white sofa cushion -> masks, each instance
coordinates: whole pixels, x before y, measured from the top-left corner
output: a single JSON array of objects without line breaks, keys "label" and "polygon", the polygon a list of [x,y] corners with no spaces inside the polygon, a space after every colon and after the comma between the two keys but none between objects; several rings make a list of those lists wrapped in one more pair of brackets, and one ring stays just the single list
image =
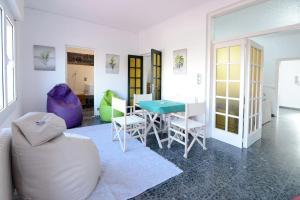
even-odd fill
[{"label": "white sofa cushion", "polygon": [[[52,200],[65,200],[69,199],[76,200],[81,200],[87,198],[94,189],[98,182],[100,175],[100,160],[97,148],[93,142],[88,138],[75,135],[65,135],[63,134],[47,142],[37,146],[33,146],[23,137],[28,133],[23,133],[15,123],[13,123],[12,130],[12,143],[13,175],[16,188],[20,196],[25,199]],[[28,114],[29,118],[22,120],[35,119],[35,118]],[[26,129],[26,131],[30,131],[30,129]]]}]

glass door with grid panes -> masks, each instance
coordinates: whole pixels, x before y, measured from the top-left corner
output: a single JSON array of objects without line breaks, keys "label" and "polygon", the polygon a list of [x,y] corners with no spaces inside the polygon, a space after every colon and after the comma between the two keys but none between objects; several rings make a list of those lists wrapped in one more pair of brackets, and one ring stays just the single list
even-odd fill
[{"label": "glass door with grid panes", "polygon": [[214,50],[215,55],[214,58],[214,118],[214,126],[213,137],[217,139],[235,146],[242,148],[243,130],[243,118],[244,96],[244,68],[245,40],[240,40],[236,41],[216,44]]},{"label": "glass door with grid panes", "polygon": [[264,48],[252,41],[248,40],[247,49],[248,54],[247,55],[247,60],[246,62],[247,68],[245,80],[246,81],[245,88],[246,91],[245,96],[245,117],[244,124],[245,128],[244,129],[244,138],[243,145],[246,149],[248,147],[261,138],[262,120],[262,98],[263,64],[263,49]]},{"label": "glass door with grid panes", "polygon": [[214,79],[213,92],[214,96],[213,101],[213,137],[217,139],[241,148],[247,148],[256,141],[261,138],[261,129],[262,125],[261,121],[262,109],[262,98],[263,48],[252,41],[247,39],[218,43],[214,47]]},{"label": "glass door with grid panes", "polygon": [[143,57],[141,56],[132,55],[128,55],[128,105],[133,106],[133,100],[134,94],[143,94]]},{"label": "glass door with grid panes", "polygon": [[234,42],[219,43],[214,46],[214,90],[213,107],[214,111],[213,120],[213,137],[217,139],[235,146],[242,148],[243,128],[243,118],[244,96],[244,68],[245,40],[232,41]]}]

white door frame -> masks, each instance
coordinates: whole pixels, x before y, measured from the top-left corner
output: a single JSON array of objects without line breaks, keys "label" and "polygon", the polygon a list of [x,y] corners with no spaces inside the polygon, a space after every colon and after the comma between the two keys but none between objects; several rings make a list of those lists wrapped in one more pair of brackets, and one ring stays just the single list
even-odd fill
[{"label": "white door frame", "polygon": [[289,58],[281,58],[276,61],[276,70],[275,83],[276,81],[275,90],[276,98],[274,103],[276,107],[276,116],[279,116],[279,105],[280,107],[279,102],[279,73],[280,63],[283,61],[287,61],[300,60],[300,57],[291,57]]},{"label": "white door frame", "polygon": [[[213,62],[213,44],[217,42],[213,40],[212,35],[214,31],[213,26],[213,18],[219,16],[236,11],[236,10],[241,9],[245,7],[261,3],[267,0],[245,0],[239,2],[217,10],[212,12],[208,13],[206,23],[206,78],[205,83],[206,81],[206,87],[205,98],[207,99],[206,104],[206,112],[208,117],[206,117],[206,124],[208,124],[207,129],[207,136],[211,138],[214,124],[212,119],[213,103],[213,67],[214,69]],[[229,38],[223,41],[223,42],[229,41],[260,36],[266,35],[274,33],[277,33],[300,29],[300,23],[292,25],[284,26],[272,29],[268,29],[254,33],[242,35],[234,38]]]}]

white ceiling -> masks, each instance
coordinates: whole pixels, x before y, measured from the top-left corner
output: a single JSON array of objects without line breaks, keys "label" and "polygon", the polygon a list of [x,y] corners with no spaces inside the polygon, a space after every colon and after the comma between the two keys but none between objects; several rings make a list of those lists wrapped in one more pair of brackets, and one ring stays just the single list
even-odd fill
[{"label": "white ceiling", "polygon": [[207,2],[206,0],[25,0],[25,7],[49,12],[92,22],[102,25],[113,27],[118,29],[136,32],[158,23],[171,17],[179,14]]}]

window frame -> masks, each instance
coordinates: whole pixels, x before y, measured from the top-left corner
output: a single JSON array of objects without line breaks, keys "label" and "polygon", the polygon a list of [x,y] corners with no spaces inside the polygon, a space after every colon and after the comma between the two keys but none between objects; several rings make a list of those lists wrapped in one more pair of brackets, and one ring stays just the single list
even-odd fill
[{"label": "window frame", "polygon": [[8,100],[8,93],[7,89],[8,89],[7,85],[8,77],[7,78],[8,72],[7,74],[8,68],[8,64],[9,62],[7,54],[7,50],[6,41],[5,42],[4,54],[5,54],[4,64],[5,71],[4,69],[5,82],[6,104],[8,106],[15,102],[16,100],[16,81],[15,64],[16,60],[15,41],[15,26],[13,22],[14,22],[10,16],[9,13],[5,13],[4,19],[5,23],[4,25],[5,27],[5,40],[7,37],[7,28],[6,30],[7,24],[6,20],[8,20],[8,22],[12,27],[12,53],[13,71],[13,98],[9,103]]},{"label": "window frame", "polygon": [[0,110],[1,113],[6,107],[5,99],[5,88],[4,83],[5,85],[4,74],[4,64],[5,66],[3,55],[4,57],[4,38],[3,21],[4,8],[1,4],[0,6],[0,10],[1,20],[0,24],[1,28],[0,33],[0,39],[1,37],[0,46],[1,50],[0,53],[2,53],[1,57],[2,57],[0,65],[0,74],[2,82],[2,84],[0,84],[1,90],[3,94],[2,94],[3,96],[2,97],[3,105],[1,105]]},{"label": "window frame", "polygon": [[[16,84],[16,43],[16,39],[15,35],[16,35],[14,19],[6,5],[0,1],[1,17],[1,23],[0,25],[2,29],[2,31],[0,31],[0,36],[2,40],[2,43],[0,43],[0,47],[2,50],[2,67],[0,64],[0,70],[2,70],[2,78],[3,82],[2,86],[3,92],[3,107],[4,108],[0,109],[0,113],[2,113],[10,107],[15,103],[17,99]],[[7,35],[7,31],[6,27],[7,25],[6,19],[12,26],[13,35],[12,38],[13,47],[12,51],[13,55],[12,54],[13,70],[13,77],[14,75],[13,82],[13,95],[14,99],[9,102],[8,101],[8,91],[7,84],[8,78],[7,74],[8,66],[7,45],[6,46],[7,40],[6,42]]]}]

